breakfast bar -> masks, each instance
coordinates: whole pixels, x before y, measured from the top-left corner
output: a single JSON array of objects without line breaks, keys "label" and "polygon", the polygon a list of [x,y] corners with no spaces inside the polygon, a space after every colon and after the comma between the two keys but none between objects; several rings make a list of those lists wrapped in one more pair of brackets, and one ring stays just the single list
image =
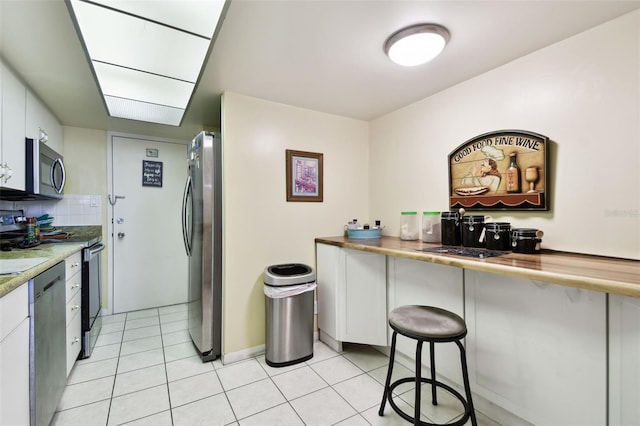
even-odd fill
[{"label": "breakfast bar", "polygon": [[[378,239],[362,240],[338,236],[315,238],[318,291],[318,322],[320,339],[339,351],[343,342],[369,344],[386,351],[391,341],[386,315],[397,306],[415,304],[441,307],[462,316],[469,327],[466,339],[471,385],[477,409],[503,424],[570,425],[638,424],[640,420],[635,401],[640,398],[640,261],[544,250],[539,254],[506,253],[495,257],[468,257],[448,253],[438,245],[384,236]],[[462,383],[455,347],[436,349],[438,372],[455,387]],[[411,343],[398,341],[398,350],[409,360],[414,356]]]}]

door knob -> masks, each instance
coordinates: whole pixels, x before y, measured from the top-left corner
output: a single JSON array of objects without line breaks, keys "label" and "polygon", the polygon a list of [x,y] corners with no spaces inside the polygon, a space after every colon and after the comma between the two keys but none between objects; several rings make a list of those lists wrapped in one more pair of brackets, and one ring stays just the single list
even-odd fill
[{"label": "door knob", "polygon": [[125,233],[124,232],[120,232],[117,234],[118,238],[123,238],[125,237]]}]

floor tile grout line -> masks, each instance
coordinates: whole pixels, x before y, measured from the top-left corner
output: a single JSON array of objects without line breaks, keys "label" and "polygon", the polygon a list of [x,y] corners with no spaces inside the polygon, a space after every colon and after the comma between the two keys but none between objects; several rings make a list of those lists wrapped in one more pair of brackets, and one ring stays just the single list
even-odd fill
[{"label": "floor tile grout line", "polygon": [[[115,389],[117,378],[118,371],[120,360],[120,356],[122,349],[122,344],[124,336],[124,325],[123,329],[120,342],[120,346],[118,351],[118,355],[116,363],[116,368],[114,374],[113,382],[111,392],[111,396],[109,400],[109,404],[107,412],[107,417],[105,421],[105,426],[108,426],[109,422],[109,419],[111,415],[111,410],[113,402]],[[126,319],[128,315],[125,312],[125,318],[124,322],[126,327]]]},{"label": "floor tile grout line", "polygon": [[[168,399],[169,407],[168,407],[172,425],[174,424],[173,413],[173,409],[171,401],[171,396],[167,366],[167,361],[166,357],[163,337],[162,330],[162,325],[160,322],[160,336],[162,348],[162,354],[164,363],[164,367],[166,383],[166,387]],[[160,315],[158,309],[158,318]]]}]

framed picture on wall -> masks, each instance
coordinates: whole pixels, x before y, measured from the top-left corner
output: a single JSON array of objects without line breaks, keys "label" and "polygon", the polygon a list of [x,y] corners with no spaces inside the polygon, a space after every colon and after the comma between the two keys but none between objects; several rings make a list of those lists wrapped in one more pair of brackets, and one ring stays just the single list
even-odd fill
[{"label": "framed picture on wall", "polygon": [[286,198],[288,202],[323,202],[323,153],[317,153],[293,150],[286,150]]},{"label": "framed picture on wall", "polygon": [[449,205],[450,209],[464,208],[468,210],[549,210],[549,162],[548,137],[530,131],[520,130],[500,130],[477,136],[465,142],[449,154]]}]

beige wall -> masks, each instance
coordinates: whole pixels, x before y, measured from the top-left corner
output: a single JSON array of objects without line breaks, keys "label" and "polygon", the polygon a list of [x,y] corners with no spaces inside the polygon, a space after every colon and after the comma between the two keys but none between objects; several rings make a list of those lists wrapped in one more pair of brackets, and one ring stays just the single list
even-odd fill
[{"label": "beige wall", "polygon": [[517,227],[531,227],[544,230],[543,248],[640,259],[640,11],[636,11],[517,60],[371,122],[370,161],[370,212],[389,224],[384,234],[399,235],[399,212],[403,210],[448,210],[448,154],[465,141],[483,133],[503,129],[524,129],[548,136],[551,141],[551,210],[547,212],[491,212],[494,219],[508,221]]},{"label": "beige wall", "polygon": [[[107,223],[107,151],[106,147],[107,135],[106,131],[64,126],[63,131],[64,146],[63,153],[68,179],[65,188],[65,194],[88,194],[101,196],[102,218],[102,243],[108,246],[107,232],[108,228]],[[103,309],[108,308],[107,289],[107,250],[103,250],[102,255],[102,303]]]},{"label": "beige wall", "polygon": [[[351,218],[368,219],[368,122],[315,112],[226,92],[223,103],[224,211],[225,231],[224,290],[225,294],[224,331],[224,353],[232,353],[265,344],[265,316],[262,272],[267,265],[296,262],[315,265],[315,251],[313,240],[316,236],[340,235],[346,222]],[[324,202],[286,202],[285,179],[285,149],[291,149],[323,153],[324,169]]]}]

